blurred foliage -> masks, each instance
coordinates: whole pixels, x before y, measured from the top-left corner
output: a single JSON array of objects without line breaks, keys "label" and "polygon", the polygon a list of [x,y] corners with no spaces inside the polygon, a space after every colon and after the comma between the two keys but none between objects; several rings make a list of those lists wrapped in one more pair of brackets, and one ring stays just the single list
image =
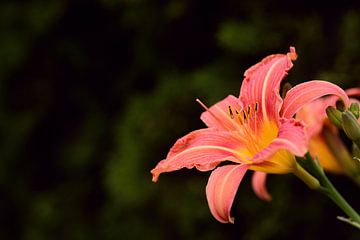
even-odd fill
[{"label": "blurred foliage", "polygon": [[[238,94],[243,72],[269,53],[285,53],[290,45],[296,46],[300,57],[286,80],[296,83],[319,78],[334,82],[344,87],[359,86],[360,66],[359,54],[360,50],[360,13],[356,2],[330,3],[271,1],[199,1],[179,0],[157,1],[143,0],[39,1],[7,1],[0,3],[0,55],[0,127],[2,134],[0,145],[0,237],[4,239],[248,239],[359,239],[359,232],[336,220],[334,216],[342,214],[331,202],[314,192],[292,176],[270,176],[268,185],[274,200],[268,204],[256,198],[250,187],[250,175],[246,177],[240,188],[233,207],[233,214],[236,218],[236,225],[226,225],[215,222],[208,209],[204,192],[208,174],[192,170],[183,170],[161,176],[157,184],[152,183],[149,171],[164,157],[175,140],[192,130],[203,127],[199,117],[203,109],[194,100],[199,97],[208,106],[231,94]],[[359,189],[343,176],[331,176],[340,190],[356,209],[360,209],[357,193]]]}]

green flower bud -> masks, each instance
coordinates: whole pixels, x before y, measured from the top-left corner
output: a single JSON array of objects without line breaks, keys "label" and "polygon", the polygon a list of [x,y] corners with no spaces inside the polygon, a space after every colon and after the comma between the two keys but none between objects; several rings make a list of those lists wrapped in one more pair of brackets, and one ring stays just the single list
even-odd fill
[{"label": "green flower bud", "polygon": [[342,112],[344,112],[346,109],[345,104],[342,100],[338,100],[336,103],[336,109]]},{"label": "green flower bud", "polygon": [[360,150],[358,146],[354,143],[353,142],[352,149],[352,153],[354,157],[360,158]]},{"label": "green flower bud", "polygon": [[281,95],[282,98],[286,98],[285,97],[287,93],[292,87],[292,85],[290,83],[286,82],[283,86],[282,88]]},{"label": "green flower bud", "polygon": [[356,141],[360,140],[360,125],[354,115],[349,111],[346,111],[342,113],[343,128],[346,134],[351,140]]},{"label": "green flower bud", "polygon": [[336,126],[340,129],[342,129],[342,118],[341,114],[343,114],[338,110],[331,106],[330,106],[326,108],[326,113],[330,121]]},{"label": "green flower bud", "polygon": [[351,104],[349,108],[349,111],[352,112],[356,119],[360,118],[359,117],[359,104],[355,102]]}]

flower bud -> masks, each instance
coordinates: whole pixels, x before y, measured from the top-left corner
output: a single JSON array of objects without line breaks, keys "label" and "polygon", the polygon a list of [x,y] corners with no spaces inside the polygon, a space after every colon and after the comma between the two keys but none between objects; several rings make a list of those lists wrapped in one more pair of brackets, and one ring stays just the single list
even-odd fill
[{"label": "flower bud", "polygon": [[359,104],[355,102],[354,102],[350,105],[349,109],[350,113],[351,111],[357,120],[359,117]]},{"label": "flower bud", "polygon": [[358,146],[354,143],[353,142],[352,149],[352,155],[357,158],[360,158],[360,151],[359,147],[356,147]]},{"label": "flower bud", "polygon": [[349,111],[346,111],[342,113],[343,128],[346,134],[351,140],[356,141],[360,140],[360,125],[354,115]]},{"label": "flower bud", "polygon": [[336,109],[342,112],[346,110],[345,104],[342,100],[338,100],[336,103]]},{"label": "flower bud", "polygon": [[286,98],[285,97],[287,93],[292,87],[292,85],[290,83],[286,82],[283,86],[282,88],[281,95],[282,98]]},{"label": "flower bud", "polygon": [[342,118],[341,114],[343,114],[338,110],[331,106],[330,106],[326,108],[326,113],[330,121],[336,126],[340,129],[342,129]]}]

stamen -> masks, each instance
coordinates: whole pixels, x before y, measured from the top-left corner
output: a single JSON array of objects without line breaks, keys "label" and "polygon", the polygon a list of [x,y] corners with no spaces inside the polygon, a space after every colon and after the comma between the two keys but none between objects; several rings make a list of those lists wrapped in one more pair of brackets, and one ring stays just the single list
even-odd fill
[{"label": "stamen", "polygon": [[251,112],[252,114],[251,110],[251,106],[249,105],[247,109],[247,113],[249,118],[253,117],[252,116]]},{"label": "stamen", "polygon": [[250,119],[255,118],[255,126],[256,124],[256,116],[259,109],[259,105],[257,101],[254,105],[249,105],[239,112],[238,110],[233,108],[229,105],[228,106],[228,112],[231,119],[234,119],[236,115],[241,125],[243,124],[250,123]]},{"label": "stamen", "polygon": [[235,109],[235,112],[241,125],[243,124],[243,121],[239,112]]},{"label": "stamen", "polygon": [[230,119],[234,119],[234,117],[232,109],[230,105],[228,107],[230,117],[232,118]]},{"label": "stamen", "polygon": [[258,133],[257,126],[258,128],[257,123],[258,125],[257,120],[258,104],[258,102],[256,102],[254,106],[254,113],[255,111],[254,116],[254,131],[256,136]]},{"label": "stamen", "polygon": [[248,122],[247,121],[247,118],[248,116],[246,111],[244,110],[242,111],[243,115],[244,123]]}]

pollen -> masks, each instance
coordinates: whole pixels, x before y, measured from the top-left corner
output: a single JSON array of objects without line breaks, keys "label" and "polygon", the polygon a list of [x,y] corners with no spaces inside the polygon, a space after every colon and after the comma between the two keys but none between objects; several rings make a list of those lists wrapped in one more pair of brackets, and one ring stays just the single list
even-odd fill
[{"label": "pollen", "polygon": [[251,119],[255,118],[255,122],[256,120],[256,116],[259,109],[259,105],[257,101],[255,104],[251,105],[249,105],[241,110],[238,110],[229,105],[228,108],[228,113],[231,119],[235,119],[234,118],[236,114],[238,121],[239,119],[240,124],[244,124],[249,123]]},{"label": "pollen", "polygon": [[245,124],[247,122],[248,116],[246,111],[244,110],[242,111],[243,115],[243,117]]},{"label": "pollen", "polygon": [[228,107],[230,117],[232,118],[230,119],[234,119],[234,117],[232,109],[230,105]]},{"label": "pollen", "polygon": [[251,116],[251,106],[249,105],[247,109],[247,113],[250,118]]}]

